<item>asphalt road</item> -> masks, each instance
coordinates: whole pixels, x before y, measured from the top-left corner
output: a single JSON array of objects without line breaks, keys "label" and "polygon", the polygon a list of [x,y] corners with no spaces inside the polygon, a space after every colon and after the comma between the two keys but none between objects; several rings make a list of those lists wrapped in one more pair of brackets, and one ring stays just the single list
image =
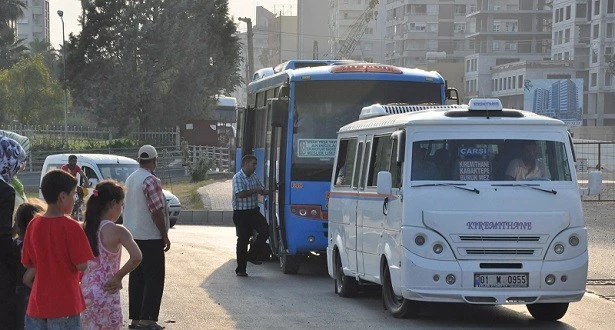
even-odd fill
[{"label": "asphalt road", "polygon": [[[280,272],[276,262],[268,262],[259,266],[248,264],[249,277],[243,278],[234,276],[235,260],[235,244],[234,227],[189,226],[179,225],[170,231],[171,249],[167,254],[167,279],[159,322],[169,329],[306,329],[311,328],[342,329],[393,328],[450,329],[512,329],[523,328],[558,329],[612,329],[615,322],[615,302],[587,293],[581,302],[571,304],[567,314],[560,322],[548,323],[535,321],[529,314],[524,306],[498,307],[457,304],[425,304],[422,312],[417,319],[395,319],[383,308],[378,288],[371,290],[355,298],[341,298],[334,294],[333,280],[328,277],[324,258],[314,257],[300,271],[300,275],[285,275]],[[602,275],[603,269],[597,264],[605,261],[591,244],[590,249],[594,266],[590,268],[590,277]],[[125,316],[127,316],[127,290],[123,289],[122,294]],[[127,278],[123,281],[127,287]]]}]

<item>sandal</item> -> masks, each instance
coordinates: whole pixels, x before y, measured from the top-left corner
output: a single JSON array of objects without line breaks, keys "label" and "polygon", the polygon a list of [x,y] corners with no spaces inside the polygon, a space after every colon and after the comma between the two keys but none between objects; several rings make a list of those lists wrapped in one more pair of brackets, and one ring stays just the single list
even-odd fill
[{"label": "sandal", "polygon": [[165,327],[160,325],[156,323],[152,323],[152,324],[145,325],[141,324],[139,325],[138,329],[155,330],[160,330],[165,328]]}]

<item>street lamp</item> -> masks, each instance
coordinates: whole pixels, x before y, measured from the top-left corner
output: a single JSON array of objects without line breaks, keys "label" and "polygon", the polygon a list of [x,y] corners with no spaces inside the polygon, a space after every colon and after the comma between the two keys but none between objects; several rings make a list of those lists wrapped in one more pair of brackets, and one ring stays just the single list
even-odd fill
[{"label": "street lamp", "polygon": [[58,9],[57,14],[61,18],[62,26],[63,43],[62,47],[63,53],[63,81],[62,85],[64,90],[65,98],[65,103],[64,124],[64,139],[68,145],[67,134],[67,123],[68,103],[68,99],[66,81],[66,51],[65,30],[63,16],[63,11]]}]

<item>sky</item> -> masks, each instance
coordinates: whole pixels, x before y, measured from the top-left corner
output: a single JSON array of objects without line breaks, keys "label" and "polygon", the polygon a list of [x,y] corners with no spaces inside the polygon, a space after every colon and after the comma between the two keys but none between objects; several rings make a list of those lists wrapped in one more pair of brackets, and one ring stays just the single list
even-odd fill
[{"label": "sky", "polygon": [[[78,17],[81,13],[80,0],[50,0],[50,37],[52,46],[57,49],[62,43],[62,24],[60,18],[57,14],[57,10],[62,10],[64,19],[66,39],[71,32],[75,34],[79,33],[81,29],[78,23]],[[237,20],[238,17],[250,17],[254,23],[255,19],[255,10],[256,6],[262,6],[270,11],[276,10],[286,12],[292,9],[292,13],[296,14],[296,0],[229,0],[229,14]],[[237,26],[240,31],[245,31],[245,24],[242,23]]]}]

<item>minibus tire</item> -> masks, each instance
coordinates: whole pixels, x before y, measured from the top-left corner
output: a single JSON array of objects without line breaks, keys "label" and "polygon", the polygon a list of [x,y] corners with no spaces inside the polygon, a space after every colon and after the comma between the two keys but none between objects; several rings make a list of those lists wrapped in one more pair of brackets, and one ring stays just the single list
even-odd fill
[{"label": "minibus tire", "polygon": [[393,291],[388,264],[385,262],[383,266],[382,283],[382,296],[384,307],[389,310],[393,317],[398,318],[405,318],[417,316],[419,312],[419,303],[396,295],[394,291]]},{"label": "minibus tire", "polygon": [[343,267],[339,253],[339,252],[336,248],[335,253],[335,292],[341,297],[352,297],[356,295],[358,291],[358,284],[355,278],[349,276],[345,276],[343,271]]},{"label": "minibus tire", "polygon": [[527,304],[526,306],[529,312],[535,319],[545,321],[556,321],[563,317],[566,313],[569,305],[569,303],[537,303],[535,304]]}]

